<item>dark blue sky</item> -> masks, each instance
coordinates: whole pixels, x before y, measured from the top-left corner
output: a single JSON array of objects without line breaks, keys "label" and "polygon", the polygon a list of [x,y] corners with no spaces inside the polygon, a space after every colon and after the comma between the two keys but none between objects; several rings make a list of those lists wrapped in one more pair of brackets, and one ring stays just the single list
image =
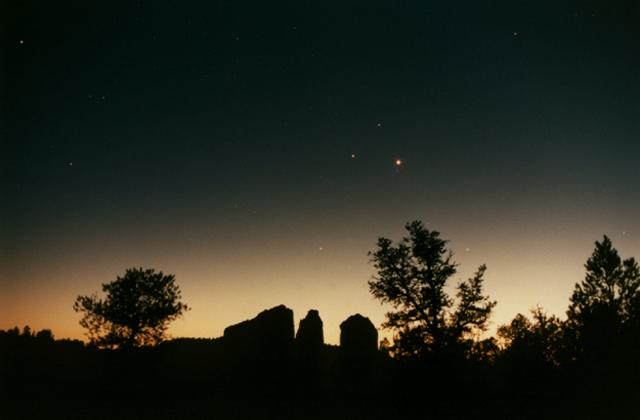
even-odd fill
[{"label": "dark blue sky", "polygon": [[380,235],[401,239],[404,223],[418,218],[448,238],[462,265],[461,278],[487,262],[487,292],[499,300],[496,323],[504,323],[538,302],[560,316],[595,242],[607,233],[624,256],[638,256],[640,245],[640,52],[639,7],[631,1],[595,2],[573,1],[347,2],[112,2],[97,6],[89,2],[6,1],[2,4],[1,225],[1,306],[10,309],[1,329],[24,323],[74,337],[82,334],[71,307],[76,295],[90,293],[134,265],[175,273],[193,310],[176,330],[176,335],[217,336],[227,324],[251,317],[269,305],[288,304],[300,318],[313,306],[336,325],[358,310],[378,322],[385,310],[372,301],[365,285],[373,270],[366,255]]}]

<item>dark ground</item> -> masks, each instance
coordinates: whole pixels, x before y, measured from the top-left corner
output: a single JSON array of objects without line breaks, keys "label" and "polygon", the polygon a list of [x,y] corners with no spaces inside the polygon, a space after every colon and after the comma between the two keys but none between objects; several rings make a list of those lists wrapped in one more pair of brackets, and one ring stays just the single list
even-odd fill
[{"label": "dark ground", "polygon": [[231,354],[220,339],[214,340],[181,339],[168,342],[156,348],[113,351],[86,347],[80,342],[65,341],[7,340],[5,336],[0,344],[0,406],[3,419],[203,419],[379,419],[400,418],[459,419],[466,418],[517,419],[619,419],[634,418],[640,411],[637,366],[617,372],[591,369],[541,369],[535,366],[496,364],[492,366],[401,364],[378,353],[357,356],[343,354],[339,347],[325,346],[315,353],[302,355],[293,348],[288,352],[259,349],[249,359],[247,354]]}]

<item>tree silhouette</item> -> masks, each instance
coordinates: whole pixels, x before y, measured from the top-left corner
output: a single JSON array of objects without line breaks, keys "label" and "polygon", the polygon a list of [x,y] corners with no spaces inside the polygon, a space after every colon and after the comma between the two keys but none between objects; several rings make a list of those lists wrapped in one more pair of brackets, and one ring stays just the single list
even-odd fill
[{"label": "tree silhouette", "polygon": [[33,336],[33,334],[30,327],[27,324],[23,329],[22,336],[28,338]]},{"label": "tree silhouette", "polygon": [[125,276],[102,286],[107,295],[105,300],[99,299],[96,294],[89,296],[78,296],[73,309],[84,314],[80,324],[87,329],[91,343],[101,347],[132,347],[159,344],[165,337],[168,324],[190,309],[187,305],[181,302],[181,294],[173,275],[165,275],[161,272],[155,273],[153,269],[142,270],[133,268],[126,270]]},{"label": "tree silhouette", "polygon": [[439,232],[427,230],[419,220],[405,225],[410,235],[395,245],[388,238],[378,238],[377,251],[369,253],[378,272],[369,282],[370,292],[383,303],[390,303],[395,310],[387,313],[383,327],[395,330],[394,345],[386,347],[400,356],[417,356],[429,353],[441,353],[445,350],[468,353],[473,345],[472,333],[486,330],[488,320],[496,303],[483,295],[482,286],[486,266],[482,264],[472,278],[458,284],[456,298],[451,300],[445,291],[446,282],[456,273],[456,264],[452,261],[453,253],[445,249],[446,241],[439,238]]},{"label": "tree silhouette", "polygon": [[512,343],[525,338],[531,329],[531,323],[528,318],[520,313],[518,313],[509,325],[503,325],[497,328],[497,334],[504,342],[506,348],[510,347]]},{"label": "tree silhouette", "polygon": [[607,236],[604,236],[604,241],[596,243],[596,248],[585,265],[587,272],[584,280],[575,286],[567,313],[567,329],[576,357],[589,357],[600,358],[610,351],[615,350],[621,339],[630,335],[637,337],[640,315],[640,268],[633,257],[623,261]]},{"label": "tree silhouette", "polygon": [[559,353],[563,348],[563,322],[556,317],[548,315],[538,306],[531,310],[533,323],[525,316],[519,313],[510,324],[498,327],[497,334],[505,345],[503,357],[514,361],[520,364],[525,363],[540,367],[546,365],[556,366],[560,364],[561,355]]},{"label": "tree silhouette", "polygon": [[42,342],[52,342],[54,341],[54,337],[52,331],[48,329],[45,329],[40,331],[36,334],[36,338]]}]

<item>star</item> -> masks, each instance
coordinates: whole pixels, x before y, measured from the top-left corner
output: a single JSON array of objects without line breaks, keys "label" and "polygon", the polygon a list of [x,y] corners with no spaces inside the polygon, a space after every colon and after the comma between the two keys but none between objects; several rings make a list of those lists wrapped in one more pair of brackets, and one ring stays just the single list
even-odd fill
[{"label": "star", "polygon": [[403,162],[399,159],[398,158],[395,162],[397,166],[400,166],[402,163]]}]

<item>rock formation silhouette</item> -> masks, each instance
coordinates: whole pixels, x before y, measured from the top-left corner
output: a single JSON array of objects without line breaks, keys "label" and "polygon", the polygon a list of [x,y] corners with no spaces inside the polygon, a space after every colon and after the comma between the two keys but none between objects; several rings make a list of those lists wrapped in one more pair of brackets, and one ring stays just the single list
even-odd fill
[{"label": "rock formation silhouette", "polygon": [[254,318],[229,327],[224,330],[223,341],[227,362],[247,369],[266,368],[273,369],[289,363],[292,355],[294,340],[294,318],[293,311],[283,305],[263,311]]},{"label": "rock formation silhouette", "polygon": [[351,398],[362,397],[371,393],[378,386],[377,380],[380,361],[377,347],[378,343],[378,334],[377,330],[371,321],[359,314],[350,317],[340,325],[341,332],[340,337],[340,364],[339,368],[340,384],[345,395]]},{"label": "rock formation silhouette", "polygon": [[263,311],[254,318],[226,328],[223,336],[227,345],[234,347],[241,345],[246,347],[255,346],[282,347],[290,346],[294,338],[294,332],[293,311],[285,306],[281,305],[271,309]]},{"label": "rock formation silhouette", "polygon": [[306,317],[300,321],[298,330],[296,336],[296,347],[301,350],[312,351],[321,348],[324,344],[323,323],[317,310],[309,310]]},{"label": "rock formation silhouette", "polygon": [[295,342],[295,358],[294,363],[295,377],[297,382],[304,385],[305,389],[314,390],[317,394],[319,385],[323,382],[323,376],[322,372],[326,369],[326,354],[324,342],[323,323],[317,310],[309,310],[306,317],[300,321]]},{"label": "rock formation silhouette", "polygon": [[369,319],[359,314],[357,314],[350,317],[340,325],[341,332],[340,337],[340,348],[343,353],[351,355],[362,355],[374,352],[378,349],[378,331]]}]

